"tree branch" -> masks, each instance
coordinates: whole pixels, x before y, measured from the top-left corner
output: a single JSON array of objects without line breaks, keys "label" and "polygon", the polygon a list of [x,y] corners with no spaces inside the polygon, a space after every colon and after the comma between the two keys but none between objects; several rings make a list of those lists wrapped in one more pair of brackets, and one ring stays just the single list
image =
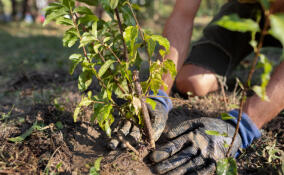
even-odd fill
[{"label": "tree branch", "polygon": [[235,132],[233,136],[232,141],[228,150],[226,154],[226,157],[229,157],[230,153],[237,135],[239,130],[239,125],[242,117],[243,109],[244,105],[246,101],[247,92],[248,92],[250,86],[250,82],[252,78],[253,72],[254,74],[255,69],[260,53],[262,46],[263,46],[264,38],[267,33],[267,31],[269,27],[269,14],[270,16],[269,10],[267,11],[265,11],[265,22],[264,27],[261,32],[260,40],[259,40],[257,48],[255,51],[255,56],[252,63],[252,66],[249,73],[244,89],[242,93],[242,96],[240,104],[239,113],[236,128]]},{"label": "tree branch", "polygon": [[135,84],[136,92],[136,93],[139,97],[141,104],[143,120],[144,120],[146,133],[147,133],[150,144],[152,148],[155,148],[155,143],[153,131],[151,124],[150,115],[149,117],[148,109],[146,105],[146,100],[144,96],[142,96],[142,90],[141,86],[139,82],[139,71],[135,70],[137,71],[133,71],[133,80]]},{"label": "tree branch", "polygon": [[123,37],[123,31],[124,33],[122,26],[121,20],[120,18],[118,9],[116,7],[115,12],[115,14],[117,18],[118,24],[122,39],[123,45],[123,51],[126,62],[128,62],[129,59],[128,58],[127,49],[125,41]]}]

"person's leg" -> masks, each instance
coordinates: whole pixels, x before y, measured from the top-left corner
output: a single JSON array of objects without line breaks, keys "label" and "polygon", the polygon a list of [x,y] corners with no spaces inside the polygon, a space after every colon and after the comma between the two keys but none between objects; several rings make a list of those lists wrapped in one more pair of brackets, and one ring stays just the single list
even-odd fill
[{"label": "person's leg", "polygon": [[275,70],[267,87],[266,91],[268,96],[270,100],[269,102],[261,100],[257,95],[255,95],[249,98],[248,99],[246,103],[244,108],[244,112],[248,114],[257,127],[260,128],[266,123],[268,122],[276,116],[280,111],[284,109],[284,62],[282,62]]},{"label": "person's leg", "polygon": [[195,65],[191,64],[188,64],[183,66],[176,79],[176,87],[179,92],[183,94],[187,94],[186,93],[191,91],[192,95],[199,96],[205,96],[207,93],[218,90],[218,82],[215,74],[211,71],[200,66]]},{"label": "person's leg", "polygon": [[253,50],[249,43],[251,36],[249,33],[245,33],[233,32],[225,29],[214,24],[213,23],[221,18],[225,15],[228,15],[234,13],[238,14],[242,18],[254,18],[256,11],[260,6],[257,4],[244,4],[240,3],[236,0],[234,0],[225,4],[211,22],[204,30],[202,38],[194,44],[188,58],[181,69],[176,78],[175,87],[181,94],[186,94],[189,90],[194,95],[203,96],[210,92],[218,90],[218,82],[216,76],[216,74],[223,76],[227,76],[236,66],[244,58]]}]

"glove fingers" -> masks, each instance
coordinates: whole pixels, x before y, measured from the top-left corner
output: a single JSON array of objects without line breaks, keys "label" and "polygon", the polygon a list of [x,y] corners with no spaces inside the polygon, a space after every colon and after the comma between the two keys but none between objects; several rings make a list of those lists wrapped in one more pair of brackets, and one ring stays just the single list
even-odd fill
[{"label": "glove fingers", "polygon": [[[122,136],[127,136],[129,133],[130,129],[132,125],[130,121],[126,121],[123,125],[121,129],[119,129],[118,133],[124,135]],[[120,143],[118,139],[116,138],[112,138],[108,145],[109,148],[113,150],[115,150],[119,144]]]},{"label": "glove fingers", "polygon": [[185,164],[179,167],[178,168],[173,170],[166,174],[169,175],[176,175],[193,174],[198,174],[198,169],[202,167],[205,163],[204,159],[200,156],[197,157],[191,160]]},{"label": "glove fingers", "polygon": [[166,160],[160,163],[155,167],[155,171],[160,174],[163,174],[180,166],[187,162],[191,159],[195,157],[196,157],[197,153],[198,153],[198,149],[196,147],[192,147],[192,146],[183,150],[174,156],[169,159]]},{"label": "glove fingers", "polygon": [[134,142],[139,142],[142,136],[142,135],[139,128],[138,127],[134,125],[130,134],[128,135],[130,136],[136,141]]},{"label": "glove fingers", "polygon": [[[132,146],[136,146],[139,142],[141,139],[142,135],[138,127],[134,125],[131,130],[130,135],[129,133],[127,137],[126,138],[126,139]],[[125,144],[121,144],[121,145],[122,148],[126,148],[126,145]]]},{"label": "glove fingers", "polygon": [[200,121],[199,119],[193,119],[195,120],[190,120],[183,122],[175,127],[176,128],[171,129],[167,134],[166,132],[166,136],[170,139],[172,139],[186,132],[186,131],[190,131],[200,128],[198,127],[202,127],[204,126]]},{"label": "glove fingers", "polygon": [[191,143],[188,138],[187,135],[183,135],[170,142],[158,149],[153,152],[150,157],[156,163],[166,159],[171,156],[178,152],[179,151],[184,147],[190,143]]},{"label": "glove fingers", "polygon": [[154,134],[154,140],[157,141],[161,135],[165,128],[168,116],[167,112],[166,111],[163,106],[159,103],[158,104],[157,102],[156,107],[154,111],[150,105],[148,105],[149,113],[151,117],[151,121]]}]

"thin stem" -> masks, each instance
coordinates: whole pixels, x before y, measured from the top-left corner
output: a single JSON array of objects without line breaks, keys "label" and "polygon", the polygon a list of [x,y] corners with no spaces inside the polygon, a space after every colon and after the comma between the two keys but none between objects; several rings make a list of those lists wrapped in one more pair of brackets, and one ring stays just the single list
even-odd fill
[{"label": "thin stem", "polygon": [[102,41],[98,40],[102,45],[108,49],[117,60],[119,63],[120,64],[122,64],[120,59],[119,58],[114,52],[111,48],[112,47],[108,47],[110,46],[104,44]]},{"label": "thin stem", "polygon": [[118,23],[119,29],[121,34],[123,45],[123,51],[126,62],[128,62],[129,58],[128,60],[127,49],[126,44],[124,39],[123,36],[123,31],[124,33],[122,26],[121,20],[119,14],[118,8],[115,9],[115,13]]},{"label": "thin stem", "polygon": [[[116,84],[123,93],[126,94],[126,92],[121,86],[117,78],[115,77],[114,76],[114,80]],[[104,57],[101,53],[102,52],[98,52],[100,57],[101,57],[102,61],[105,62],[105,58]],[[112,70],[109,71],[112,73]]]},{"label": "thin stem", "polygon": [[134,12],[132,7],[129,1],[127,1],[127,3],[131,11],[132,15],[133,16],[135,21],[138,28],[139,33],[141,37],[146,48],[146,51],[150,65],[151,65],[151,57],[148,52],[147,49],[147,44],[144,37],[141,27]]},{"label": "thin stem", "polygon": [[[79,27],[75,18],[75,17],[78,18],[75,12],[74,14],[71,8],[70,10],[70,14],[71,13],[72,20],[79,35],[80,42],[82,39],[82,37],[80,33]],[[83,49],[84,55],[87,59],[88,62],[91,63],[91,60],[89,58],[87,54],[86,48],[83,46]],[[107,88],[103,81],[102,81],[100,77],[96,76],[100,83],[104,88]],[[96,71],[94,67],[92,67],[92,69],[94,72],[95,74],[96,72]]]},{"label": "thin stem", "polygon": [[142,88],[140,83],[139,82],[139,73],[138,71],[134,71],[133,74],[133,78],[135,85],[136,94],[137,94],[141,103],[142,113],[143,118],[145,126],[145,130],[147,134],[149,142],[150,141],[151,148],[155,148],[155,143],[153,130],[151,124],[151,122],[147,106],[146,105],[146,99],[142,94]]},{"label": "thin stem", "polygon": [[230,153],[237,135],[239,130],[239,126],[242,116],[243,108],[247,98],[246,97],[248,96],[246,96],[250,86],[250,82],[253,74],[255,70],[256,65],[260,54],[261,49],[263,45],[264,38],[267,33],[267,31],[269,27],[269,15],[270,15],[269,11],[265,11],[265,22],[264,27],[262,30],[259,42],[258,43],[257,49],[255,51],[255,56],[252,63],[252,66],[249,73],[248,78],[243,91],[242,94],[239,111],[237,123],[235,132],[233,136],[232,141],[228,150],[226,154],[226,157],[229,157]]}]

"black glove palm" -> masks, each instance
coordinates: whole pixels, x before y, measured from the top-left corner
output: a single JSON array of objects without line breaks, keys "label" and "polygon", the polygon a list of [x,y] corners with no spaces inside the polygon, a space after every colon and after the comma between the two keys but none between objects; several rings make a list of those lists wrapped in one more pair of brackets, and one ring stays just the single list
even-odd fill
[{"label": "black glove palm", "polygon": [[[158,101],[156,101],[156,106],[154,110],[150,105],[147,104],[147,106],[151,120],[154,136],[155,141],[157,141],[161,135],[166,125],[166,124],[168,117],[168,112],[165,108],[163,104],[162,104]],[[140,140],[141,136],[141,134],[139,128],[136,126],[132,126],[132,125],[128,120],[121,128],[118,132],[120,132],[125,137],[129,139],[127,140],[133,143],[130,144],[135,144],[135,143],[132,142],[137,142],[136,143]],[[109,146],[112,149],[116,149],[119,143],[119,141],[115,138],[110,141]]]},{"label": "black glove palm", "polygon": [[[182,123],[167,133],[167,137],[173,140],[168,143],[160,148],[156,150],[151,154],[151,158],[154,162],[158,163],[155,167],[155,171],[160,174],[168,173],[176,175],[189,173],[190,174],[210,174],[214,173],[215,169],[215,162],[225,157],[228,148],[225,148],[225,144],[231,144],[231,139],[235,131],[235,127],[228,123],[220,119],[214,118],[199,118],[197,119],[189,120]],[[238,134],[231,152],[233,156],[238,150],[241,145],[241,138]],[[210,135],[206,134],[205,130],[212,130],[217,131],[220,133],[227,133],[229,136],[220,136]]]}]

